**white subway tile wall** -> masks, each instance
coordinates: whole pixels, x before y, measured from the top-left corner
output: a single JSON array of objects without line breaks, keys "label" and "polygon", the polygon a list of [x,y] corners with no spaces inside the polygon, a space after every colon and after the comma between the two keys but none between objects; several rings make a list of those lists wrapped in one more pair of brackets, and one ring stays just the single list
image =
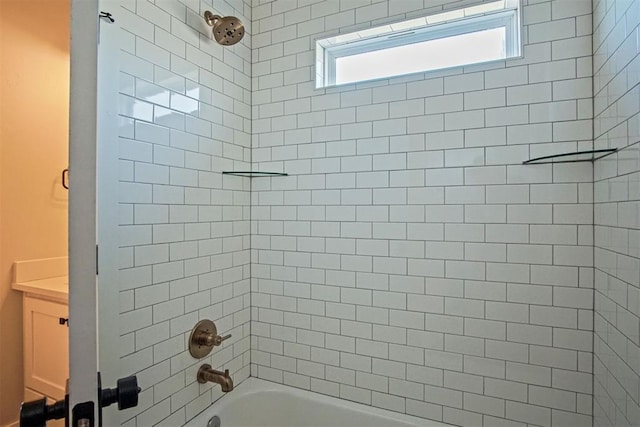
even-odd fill
[{"label": "white subway tile wall", "polygon": [[[252,165],[255,170],[288,172],[288,177],[253,179],[251,198],[251,372],[253,376],[400,412],[459,425],[583,426],[592,424],[593,272],[593,167],[591,163],[522,166],[521,162],[532,157],[593,148],[591,1],[583,0],[523,1],[523,59],[317,90],[314,86],[314,40],[461,6],[470,1],[254,0],[252,14]],[[638,174],[616,178],[615,169],[603,188],[615,203],[603,204],[599,216],[616,224],[617,214],[639,208],[618,202],[622,191],[638,191]],[[624,288],[625,303],[607,319],[633,336],[637,368],[638,310]],[[625,285],[638,281],[637,262],[617,248],[601,252],[608,263],[598,274],[615,269],[627,278]],[[613,6],[601,25],[616,29],[614,36],[602,30],[603,48],[613,56],[613,44],[632,37],[624,25],[637,14],[623,18]],[[602,122],[614,122],[621,109],[633,109],[637,86],[603,114]],[[623,236],[628,251],[638,252],[638,233]],[[614,80],[622,85],[638,76],[637,67]],[[613,95],[606,87],[601,93],[605,102]],[[617,73],[617,63],[607,62],[606,69]],[[625,352],[634,349],[617,340]],[[638,382],[632,396],[637,404]]]},{"label": "white subway tile wall", "polygon": [[[111,11],[120,26],[120,174],[119,191],[120,213],[120,369],[122,375],[136,374],[142,390],[138,407],[121,412],[122,425],[144,427],[154,425],[177,426],[185,423],[222,394],[218,386],[196,383],[196,371],[202,363],[230,370],[237,385],[250,374],[250,184],[248,178],[221,175],[223,170],[250,169],[251,158],[251,4],[242,0],[231,0],[210,2],[167,0],[123,0],[118,9]],[[204,318],[214,319],[221,333],[230,333],[234,336],[201,361],[192,358],[186,348],[191,327]],[[221,15],[236,15],[245,23],[247,31],[243,41],[232,47],[222,47],[210,38],[210,29],[201,16],[207,9]]]},{"label": "white subway tile wall", "polygon": [[[202,362],[230,369],[237,384],[249,375],[455,425],[581,426],[594,425],[640,425],[640,70],[639,43],[640,0],[593,1],[581,0],[523,1],[524,58],[511,61],[316,90],[313,82],[314,40],[461,6],[475,1],[296,0],[254,1],[123,0],[117,14],[120,27],[120,349],[122,374],[137,374],[143,389],[138,408],[122,412],[122,426],[181,425],[222,395],[218,387],[195,383],[195,372]],[[194,360],[185,348],[189,330],[201,318],[210,318],[234,337],[204,360]],[[243,42],[224,49],[211,40],[202,16],[204,10],[241,17],[248,30]],[[522,166],[527,158],[590,148],[620,148],[619,153],[594,163]],[[289,177],[250,179],[221,175],[222,170],[248,169],[289,172]]]},{"label": "white subway tile wall", "polygon": [[594,141],[596,149],[619,148],[617,153],[595,163],[594,179],[595,305],[594,330],[594,426],[640,426],[640,159],[640,29],[640,0],[611,2],[594,1],[593,9],[594,27],[593,41],[594,63]]}]

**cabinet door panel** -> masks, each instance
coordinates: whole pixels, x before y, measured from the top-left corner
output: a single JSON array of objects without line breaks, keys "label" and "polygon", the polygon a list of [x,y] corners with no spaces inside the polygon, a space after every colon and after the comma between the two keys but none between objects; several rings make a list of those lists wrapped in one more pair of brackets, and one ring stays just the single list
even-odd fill
[{"label": "cabinet door panel", "polygon": [[25,386],[54,399],[64,399],[66,381],[68,377],[68,329],[66,325],[61,325],[58,319],[67,317],[68,309],[66,305],[50,301],[26,297],[24,309],[25,325]]}]

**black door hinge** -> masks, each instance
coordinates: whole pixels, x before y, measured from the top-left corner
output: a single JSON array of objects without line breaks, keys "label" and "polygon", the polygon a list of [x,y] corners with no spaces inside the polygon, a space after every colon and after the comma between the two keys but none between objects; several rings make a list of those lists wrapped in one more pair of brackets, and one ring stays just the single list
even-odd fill
[{"label": "black door hinge", "polygon": [[99,18],[104,18],[108,19],[112,24],[113,22],[114,24],[115,20],[112,16],[112,14],[107,12],[103,12],[101,11],[99,15]]}]

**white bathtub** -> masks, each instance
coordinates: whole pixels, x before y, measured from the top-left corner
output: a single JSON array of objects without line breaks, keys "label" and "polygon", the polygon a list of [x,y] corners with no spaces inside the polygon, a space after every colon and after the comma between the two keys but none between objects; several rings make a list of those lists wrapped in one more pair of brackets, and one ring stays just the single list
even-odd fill
[{"label": "white bathtub", "polygon": [[448,425],[411,416],[380,409],[258,379],[253,377],[246,380],[189,422],[185,427],[206,427],[214,415],[220,418],[212,422],[208,427],[353,427],[444,427]]}]

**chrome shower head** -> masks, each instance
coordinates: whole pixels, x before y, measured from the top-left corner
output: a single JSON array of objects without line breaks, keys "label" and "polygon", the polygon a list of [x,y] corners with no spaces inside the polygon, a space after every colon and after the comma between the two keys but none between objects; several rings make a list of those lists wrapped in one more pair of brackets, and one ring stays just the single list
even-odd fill
[{"label": "chrome shower head", "polygon": [[212,33],[215,40],[222,45],[232,45],[238,43],[243,38],[245,31],[243,23],[237,18],[232,16],[222,17],[215,15],[209,11],[204,12],[204,18],[208,25],[212,27]]}]

